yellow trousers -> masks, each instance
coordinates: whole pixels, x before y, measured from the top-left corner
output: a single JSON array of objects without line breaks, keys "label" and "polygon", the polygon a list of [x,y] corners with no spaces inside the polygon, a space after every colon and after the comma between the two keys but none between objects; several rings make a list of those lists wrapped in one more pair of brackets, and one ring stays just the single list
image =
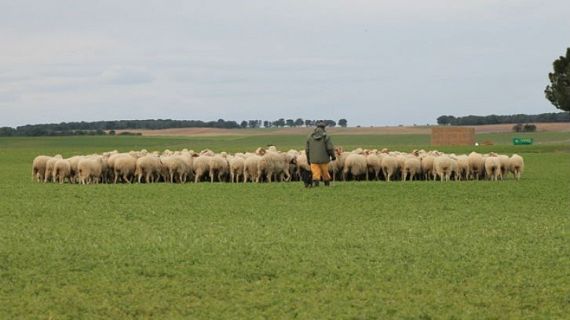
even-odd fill
[{"label": "yellow trousers", "polygon": [[313,181],[320,181],[322,177],[323,181],[330,181],[331,179],[329,172],[329,163],[319,164],[312,163],[310,167],[311,167],[312,177]]}]

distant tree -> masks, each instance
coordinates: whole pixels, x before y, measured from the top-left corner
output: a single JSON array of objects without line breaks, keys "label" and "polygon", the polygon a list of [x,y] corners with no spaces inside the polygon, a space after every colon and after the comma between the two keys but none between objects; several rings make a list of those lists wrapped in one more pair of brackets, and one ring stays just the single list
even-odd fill
[{"label": "distant tree", "polygon": [[554,72],[548,74],[551,84],[546,87],[545,92],[546,98],[557,108],[564,111],[570,111],[570,48],[567,47],[566,56],[561,56],[553,62],[553,66]]},{"label": "distant tree", "polygon": [[16,130],[10,127],[1,127],[0,130],[0,136],[13,136],[16,132]]},{"label": "distant tree", "polygon": [[336,126],[336,122],[333,120],[324,120],[324,121],[328,127],[334,127]]},{"label": "distant tree", "polygon": [[289,127],[294,127],[295,125],[295,121],[292,119],[287,119],[286,121],[286,125]]},{"label": "distant tree", "polygon": [[247,128],[248,126],[248,122],[244,120],[240,123],[240,127],[243,128]]},{"label": "distant tree", "polygon": [[263,126],[266,128],[271,128],[272,126],[272,122],[270,121],[265,120],[264,122],[263,120]]},{"label": "distant tree", "polygon": [[249,128],[260,128],[262,124],[262,121],[260,120],[249,120],[248,123]]},{"label": "distant tree", "polygon": [[346,128],[348,123],[346,119],[342,118],[344,119],[340,119],[338,122],[338,125],[344,128]]},{"label": "distant tree", "polygon": [[304,121],[304,123],[306,127],[310,127],[311,126],[311,122],[313,121],[307,119],[307,120]]},{"label": "distant tree", "polygon": [[455,117],[450,115],[443,115],[437,118],[437,123],[440,125],[448,125],[452,124],[452,123],[455,119]]},{"label": "distant tree", "polygon": [[295,126],[299,126],[297,127],[303,126],[304,122],[302,118],[299,118],[295,120]]},{"label": "distant tree", "polygon": [[276,127],[284,127],[286,123],[285,120],[286,119],[281,118],[273,122],[273,125]]}]

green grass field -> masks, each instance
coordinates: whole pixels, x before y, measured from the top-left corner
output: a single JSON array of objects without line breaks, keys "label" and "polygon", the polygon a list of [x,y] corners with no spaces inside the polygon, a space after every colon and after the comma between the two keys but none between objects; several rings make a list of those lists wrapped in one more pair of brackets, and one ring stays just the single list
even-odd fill
[{"label": "green grass field", "polygon": [[[31,183],[31,161],[35,155],[60,153],[65,156],[112,150],[206,148],[234,152],[274,143],[282,149],[303,147],[303,136],[183,138],[107,137],[0,138],[0,162],[3,169],[0,184],[0,319],[183,318],[217,319],[221,318],[384,319],[564,319],[570,314],[570,133],[535,133],[535,146],[509,146],[512,134],[481,135],[478,139],[491,138],[501,144],[476,150],[523,154],[526,168],[522,181],[486,182],[359,182],[337,183],[331,188],[305,190],[300,183],[250,184],[55,185]],[[390,136],[333,136],[335,143],[349,149],[357,146],[409,150],[428,147],[429,137],[412,135]],[[444,151],[467,152],[474,148],[448,148]]]}]

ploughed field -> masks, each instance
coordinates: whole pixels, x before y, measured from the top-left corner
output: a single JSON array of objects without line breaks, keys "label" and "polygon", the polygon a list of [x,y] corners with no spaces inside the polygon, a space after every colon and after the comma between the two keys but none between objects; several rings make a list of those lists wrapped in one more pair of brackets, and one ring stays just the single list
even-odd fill
[{"label": "ploughed field", "polygon": [[[515,147],[508,144],[513,134],[478,135],[478,140],[494,140],[495,146],[437,148],[446,152],[466,153],[473,151],[523,155],[526,168],[521,180],[444,182],[338,182],[330,188],[304,189],[301,182],[265,184],[166,184],[102,185],[44,184],[31,182],[31,161],[36,155],[61,153],[64,157],[113,150],[211,149],[230,152],[249,151],[272,143],[282,150],[304,146],[304,136],[119,137],[0,138],[0,162],[3,168],[0,188],[0,318],[48,318],[61,319],[96,318],[408,318],[412,319],[565,318],[570,312],[570,132],[546,132],[533,134],[536,145]],[[429,149],[429,135],[334,135],[332,141],[348,150],[358,147],[410,151],[417,148]]]}]

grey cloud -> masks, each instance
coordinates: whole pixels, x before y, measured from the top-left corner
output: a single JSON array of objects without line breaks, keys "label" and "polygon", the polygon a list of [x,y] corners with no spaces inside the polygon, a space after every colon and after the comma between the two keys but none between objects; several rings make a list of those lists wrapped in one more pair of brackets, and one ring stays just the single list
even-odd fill
[{"label": "grey cloud", "polygon": [[105,84],[122,85],[131,85],[148,83],[154,81],[154,76],[149,72],[143,68],[133,67],[116,66],[107,69],[100,75],[100,79],[101,83]]},{"label": "grey cloud", "polygon": [[11,91],[0,91],[0,104],[17,102],[20,98],[20,95],[15,92]]},{"label": "grey cloud", "polygon": [[441,114],[531,113],[555,111],[542,94],[553,59],[564,53],[570,22],[567,18],[570,4],[567,0],[553,0],[547,5],[537,0],[436,0],[432,1],[332,0],[159,1],[109,0],[87,2],[61,1],[1,1],[0,36],[3,40],[0,64],[0,82],[6,99],[18,98],[2,106],[2,121],[8,125],[42,122],[128,118],[174,118],[235,119],[291,117],[347,117],[353,125],[431,123]]}]

